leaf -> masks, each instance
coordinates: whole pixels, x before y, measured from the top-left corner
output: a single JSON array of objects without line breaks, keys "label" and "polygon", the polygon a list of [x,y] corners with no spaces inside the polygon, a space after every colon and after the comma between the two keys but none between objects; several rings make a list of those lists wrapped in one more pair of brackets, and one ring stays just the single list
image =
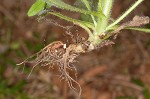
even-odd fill
[{"label": "leaf", "polygon": [[85,14],[89,14],[92,15],[97,16],[102,13],[100,11],[99,13],[95,12],[89,11],[75,7],[70,5],[66,3],[61,0],[43,0],[48,4],[54,4],[52,5],[61,9],[69,10],[70,11],[77,12]]},{"label": "leaf", "polygon": [[[91,7],[89,1],[85,0],[82,0],[82,1],[85,5],[89,11],[91,11]],[[95,18],[92,14],[90,19],[89,17],[90,20],[92,18],[93,21],[96,27],[97,24]],[[101,14],[98,15],[101,16]],[[101,12],[102,12],[102,11],[101,10]],[[85,17],[86,17],[86,16],[85,15]],[[88,16],[87,15],[87,17],[88,17]],[[90,21],[89,20],[89,22],[90,22]]]},{"label": "leaf", "polygon": [[83,0],[76,0],[74,4],[73,5],[78,8],[84,9],[88,9],[87,8],[83,2],[81,1]]},{"label": "leaf", "polygon": [[46,4],[43,0],[37,0],[30,8],[27,14],[29,17],[32,16],[36,15],[37,14],[45,8]]},{"label": "leaf", "polygon": [[58,17],[62,19],[66,20],[70,22],[74,22],[73,23],[80,26],[83,25],[92,29],[94,28],[92,23],[88,22],[75,19],[71,18],[56,12],[48,12],[48,13]]},{"label": "leaf", "polygon": [[131,27],[129,27],[124,29],[127,29],[134,30],[143,32],[150,33],[150,29],[145,28],[141,28]]},{"label": "leaf", "polygon": [[90,12],[91,10],[91,8],[88,0],[81,0],[85,5]]},{"label": "leaf", "polygon": [[102,9],[102,0],[99,0],[98,3],[98,11],[101,11]]},{"label": "leaf", "polygon": [[88,22],[93,22],[92,19],[93,18],[89,15],[81,14],[81,20]]},{"label": "leaf", "polygon": [[77,25],[81,27],[86,30],[89,35],[90,36],[94,35],[92,34],[90,29],[88,28],[94,29],[94,25],[92,23],[79,20],[68,17],[56,12],[48,12],[48,13],[58,17],[61,19],[63,19],[67,21],[72,22]]},{"label": "leaf", "polygon": [[[97,10],[98,4],[98,0],[76,0],[76,2],[74,4],[79,8],[87,9],[90,11],[96,11],[97,13],[98,8]],[[91,10],[89,10],[89,9],[90,9]]]}]

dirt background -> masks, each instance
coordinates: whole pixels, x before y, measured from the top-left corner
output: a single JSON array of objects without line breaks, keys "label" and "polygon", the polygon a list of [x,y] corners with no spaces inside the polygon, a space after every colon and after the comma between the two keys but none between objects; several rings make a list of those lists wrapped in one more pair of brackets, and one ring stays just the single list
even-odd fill
[{"label": "dirt background", "polygon": [[[65,99],[76,99],[77,95],[68,88],[64,87],[64,81],[60,81],[58,74],[54,68],[49,72],[47,68],[40,67],[35,69],[28,80],[27,77],[32,67],[28,66],[24,68],[26,69],[22,72],[22,66],[16,66],[16,64],[22,61],[26,58],[35,53],[48,44],[56,40],[60,40],[66,43],[71,43],[70,36],[65,34],[66,30],[52,24],[48,22],[38,22],[36,17],[28,17],[27,12],[34,0],[1,0],[0,7],[0,99]],[[149,77],[150,73],[150,34],[143,33],[135,31],[127,31],[127,30],[120,33],[115,41],[115,45],[111,46],[104,47],[98,50],[82,55],[78,57],[78,61],[75,65],[78,71],[77,78],[82,88],[82,92],[81,99],[150,99],[149,90],[150,92],[150,81]],[[112,13],[112,17],[115,19],[132,4],[136,0],[115,0],[113,7]],[[135,15],[150,16],[150,0],[145,0],[142,4],[127,17],[123,22],[125,22],[132,19]],[[86,34],[84,30],[75,26],[71,30],[72,34],[81,36]],[[72,13],[56,9],[57,11],[75,18],[80,18],[80,15],[76,13]],[[71,25],[73,24],[56,18],[52,16],[55,21],[65,26]],[[69,3],[73,4],[75,0],[64,0]],[[65,92],[63,91],[68,90]]]}]

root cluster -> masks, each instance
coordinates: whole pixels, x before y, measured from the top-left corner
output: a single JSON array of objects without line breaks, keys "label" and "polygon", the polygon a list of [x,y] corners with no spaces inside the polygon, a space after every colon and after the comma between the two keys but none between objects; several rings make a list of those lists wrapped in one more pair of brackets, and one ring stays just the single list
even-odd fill
[{"label": "root cluster", "polygon": [[[66,48],[66,44],[65,44],[60,41],[56,41],[48,45],[35,54],[29,57],[21,63],[16,65],[19,65],[29,63],[34,64],[29,75],[28,74],[28,78],[29,78],[34,68],[39,65],[42,66],[47,66],[50,68],[48,69],[55,68],[54,66],[59,66],[60,78],[60,79],[64,79],[68,82],[68,86],[74,91],[79,94],[80,97],[81,93],[81,88],[79,83],[69,75],[69,70],[75,72],[75,77],[77,72],[75,66],[72,64],[77,61],[75,60],[76,58],[79,54],[84,52],[83,48],[82,47],[78,45],[72,44],[67,47]],[[77,86],[79,87],[77,88],[75,87],[74,84]]]}]

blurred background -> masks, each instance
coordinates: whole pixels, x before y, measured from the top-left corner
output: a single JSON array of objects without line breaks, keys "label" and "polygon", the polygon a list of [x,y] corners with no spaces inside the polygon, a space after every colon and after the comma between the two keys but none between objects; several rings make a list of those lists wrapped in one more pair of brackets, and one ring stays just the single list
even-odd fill
[{"label": "blurred background", "polygon": [[[32,67],[27,65],[22,73],[23,66],[16,66],[16,64],[21,62],[28,57],[41,49],[46,45],[54,41],[60,40],[66,43],[71,43],[70,36],[66,34],[66,30],[47,21],[37,21],[38,16],[32,17],[28,17],[27,12],[31,5],[33,4],[34,0],[1,0],[0,7],[0,99],[65,99],[76,99],[76,95],[68,88],[66,89],[68,93],[64,93],[64,82],[59,80],[55,69],[53,69],[49,72],[46,68],[39,67],[41,68],[34,69],[29,79],[27,77]],[[150,99],[150,77],[150,34],[143,33],[135,31],[122,31],[114,42],[116,45],[104,47],[99,50],[84,54],[78,57],[78,61],[75,65],[77,69],[78,73],[78,81],[82,88],[82,92],[81,99]],[[115,19],[133,3],[136,1],[134,0],[115,0],[113,7],[112,13],[112,17]],[[131,20],[135,15],[150,16],[150,0],[145,0],[142,4],[129,15],[123,22]],[[52,19],[64,26],[73,26],[70,30],[71,33],[76,36],[79,35],[79,37],[86,35],[84,30],[70,23],[63,20],[57,19],[57,17],[51,16]],[[79,19],[82,17],[77,13],[73,13],[56,9],[58,11],[62,13],[75,18]],[[74,4],[75,0],[63,0],[70,4]]]}]

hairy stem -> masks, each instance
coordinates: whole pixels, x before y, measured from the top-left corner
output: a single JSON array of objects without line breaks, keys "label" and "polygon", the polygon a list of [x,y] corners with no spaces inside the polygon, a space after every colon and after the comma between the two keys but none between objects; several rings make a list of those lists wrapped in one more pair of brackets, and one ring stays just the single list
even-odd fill
[{"label": "hairy stem", "polygon": [[139,0],[133,4],[126,12],[125,10],[125,13],[119,17],[116,21],[109,25],[106,29],[106,31],[110,29],[112,27],[116,25],[121,21],[129,14],[142,2],[145,0]]},{"label": "hairy stem", "polygon": [[[89,36],[89,41],[94,45],[96,45],[100,43],[101,41],[99,37],[103,32],[105,29],[108,23],[110,15],[111,7],[112,9],[113,0],[99,0],[98,3],[98,12],[104,12],[98,16],[98,19],[96,29],[95,29],[93,34],[95,34],[93,36]],[[103,14],[105,15],[102,15]]]},{"label": "hairy stem", "polygon": [[99,16],[98,20],[98,24],[97,25],[95,34],[98,35],[99,35],[104,32],[105,29],[108,23],[108,22],[110,15],[111,7],[112,9],[113,0],[99,0],[98,7],[98,11],[101,11],[102,9],[102,11],[105,16],[106,17]]}]

